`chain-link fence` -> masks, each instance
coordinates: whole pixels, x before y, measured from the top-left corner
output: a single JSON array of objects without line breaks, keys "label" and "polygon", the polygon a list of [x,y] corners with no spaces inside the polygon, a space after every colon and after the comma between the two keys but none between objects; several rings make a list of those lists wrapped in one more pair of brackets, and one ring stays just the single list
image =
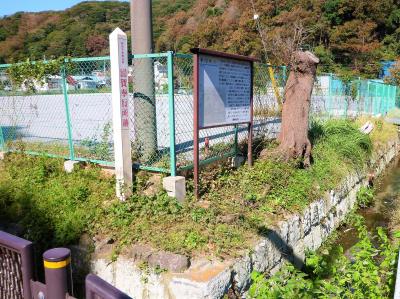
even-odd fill
[{"label": "chain-link fence", "polygon": [[34,82],[34,90],[27,89],[23,86],[13,86],[13,81],[10,77],[8,71],[11,65],[0,65],[0,85],[2,89],[0,93],[0,147],[4,150],[12,151],[21,150],[31,154],[43,154],[75,160],[98,162],[104,164],[112,164],[113,156],[111,101],[110,65],[109,57],[97,57],[99,58],[70,59],[61,66],[59,74],[45,76],[44,82]]},{"label": "chain-link fence", "polygon": [[[47,76],[45,81],[35,85],[35,91],[27,90],[20,86],[13,86],[8,70],[12,65],[0,65],[0,149],[9,151],[22,150],[31,154],[41,154],[75,160],[88,161],[112,166],[114,157],[113,147],[110,62],[109,57],[67,59],[57,75]],[[192,168],[193,162],[193,58],[191,54],[166,53],[146,54],[131,56],[132,64],[129,68],[130,112],[131,127],[132,159],[135,167],[146,170],[170,173],[175,176],[176,171]],[[318,117],[350,117],[362,114],[376,115],[385,114],[396,106],[399,90],[394,86],[371,80],[357,80],[346,82],[331,74],[322,74],[317,77],[311,100],[311,115]],[[280,129],[280,102],[282,102],[287,74],[286,68],[254,63],[254,135],[272,138],[276,137]],[[200,160],[201,164],[240,154],[241,144],[247,140],[247,126],[239,125],[200,130]]]},{"label": "chain-link fence", "polygon": [[358,79],[350,81],[344,81],[332,74],[323,74],[318,76],[313,90],[311,105],[311,111],[314,116],[325,117],[354,117],[360,115],[380,115],[384,116],[398,105],[399,91],[397,87],[393,85],[386,84],[377,80],[364,80]]},{"label": "chain-link fence", "polygon": [[131,76],[132,88],[129,113],[131,121],[131,130],[130,134],[132,145],[132,161],[141,168],[144,169],[162,172],[170,172],[171,166],[170,144],[174,143],[171,137],[175,134],[171,131],[174,122],[170,115],[171,103],[173,103],[172,84],[172,72],[170,69],[172,53],[168,53],[135,55],[132,60]]},{"label": "chain-link fence", "polygon": [[[193,59],[192,55],[182,54],[175,54],[174,59],[174,86],[175,120],[176,160],[178,169],[183,170],[193,168]],[[268,65],[255,64],[254,81],[254,132],[255,136],[266,136],[274,138],[279,128],[279,111],[272,83],[270,79]],[[229,126],[204,129],[199,131],[200,164],[206,164],[224,158],[237,155],[245,154],[240,152],[241,146],[239,145],[247,139],[247,125],[237,125],[235,126]],[[277,85],[277,91],[282,97],[286,73],[285,67],[273,67]]]},{"label": "chain-link fence", "polygon": [[73,145],[70,149],[73,160],[90,160],[96,162],[108,164],[112,162],[114,158],[113,146],[111,84],[110,63],[109,56],[89,59],[72,59],[67,69],[65,80],[67,84],[67,91],[64,95],[66,98],[66,111],[70,111],[67,117],[67,125],[69,137]]}]

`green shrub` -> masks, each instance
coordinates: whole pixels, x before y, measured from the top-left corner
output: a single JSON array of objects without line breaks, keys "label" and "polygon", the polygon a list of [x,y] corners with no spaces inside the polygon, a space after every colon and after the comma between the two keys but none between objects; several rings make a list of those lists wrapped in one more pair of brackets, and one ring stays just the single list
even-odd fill
[{"label": "green shrub", "polygon": [[108,201],[114,197],[114,187],[113,180],[100,175],[100,169],[95,167],[79,170],[71,174],[66,174],[63,170],[63,160],[43,157],[33,157],[13,154],[8,156],[1,166],[0,191],[0,222],[16,224],[23,229],[23,237],[37,243],[39,247],[46,248],[53,246],[64,246],[77,242],[84,232],[89,232],[103,213],[102,203]]}]

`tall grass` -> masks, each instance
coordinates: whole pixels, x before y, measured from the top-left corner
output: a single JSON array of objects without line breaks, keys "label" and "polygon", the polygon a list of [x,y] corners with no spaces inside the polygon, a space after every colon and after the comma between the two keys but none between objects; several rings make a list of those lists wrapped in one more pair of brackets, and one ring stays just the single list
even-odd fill
[{"label": "tall grass", "polygon": [[341,163],[346,162],[351,164],[356,167],[361,167],[371,153],[373,148],[371,138],[367,135],[362,133],[358,128],[356,123],[343,119],[333,119],[322,123],[318,121],[313,121],[310,130],[310,138],[315,148],[315,156],[319,156],[323,152],[334,150],[342,159]]}]

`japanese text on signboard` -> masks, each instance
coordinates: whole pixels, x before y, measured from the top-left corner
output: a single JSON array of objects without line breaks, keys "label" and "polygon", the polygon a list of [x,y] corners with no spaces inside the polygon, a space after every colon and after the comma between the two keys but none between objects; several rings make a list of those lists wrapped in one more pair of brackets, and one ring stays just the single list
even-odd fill
[{"label": "japanese text on signboard", "polygon": [[199,60],[199,124],[200,128],[239,123],[250,122],[251,74],[251,62],[207,55],[200,55]]}]

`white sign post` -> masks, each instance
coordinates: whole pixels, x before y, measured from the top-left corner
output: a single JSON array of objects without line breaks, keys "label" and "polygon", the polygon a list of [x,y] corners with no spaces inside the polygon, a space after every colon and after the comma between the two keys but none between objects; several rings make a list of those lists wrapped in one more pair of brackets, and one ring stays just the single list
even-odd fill
[{"label": "white sign post", "polygon": [[110,45],[111,75],[112,95],[113,126],[114,138],[115,167],[116,179],[116,195],[123,201],[132,194],[132,183],[133,175],[132,170],[131,147],[129,132],[129,99],[128,76],[128,65],[127,36],[121,29],[117,28],[109,35]]}]

